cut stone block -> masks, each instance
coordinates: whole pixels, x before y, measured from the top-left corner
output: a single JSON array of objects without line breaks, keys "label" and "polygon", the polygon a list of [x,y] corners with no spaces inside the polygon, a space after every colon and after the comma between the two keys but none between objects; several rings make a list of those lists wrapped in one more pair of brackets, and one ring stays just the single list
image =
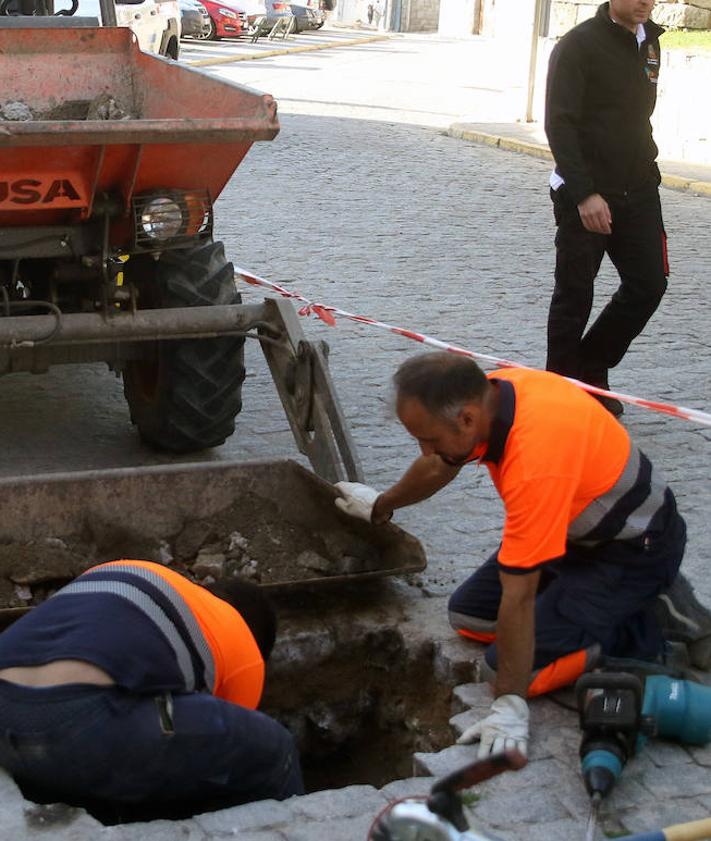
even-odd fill
[{"label": "cut stone block", "polygon": [[654,20],[661,25],[667,27],[700,30],[711,28],[711,10],[700,8],[696,6],[676,4],[663,3],[655,5]]}]

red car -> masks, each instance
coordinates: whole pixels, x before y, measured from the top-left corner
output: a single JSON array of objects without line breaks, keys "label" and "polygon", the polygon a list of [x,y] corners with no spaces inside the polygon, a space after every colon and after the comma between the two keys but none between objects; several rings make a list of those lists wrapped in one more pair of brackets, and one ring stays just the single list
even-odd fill
[{"label": "red car", "polygon": [[233,38],[238,37],[248,29],[245,13],[230,4],[213,0],[199,0],[206,8],[210,18],[209,30],[204,37],[208,40],[217,40],[221,38]]}]

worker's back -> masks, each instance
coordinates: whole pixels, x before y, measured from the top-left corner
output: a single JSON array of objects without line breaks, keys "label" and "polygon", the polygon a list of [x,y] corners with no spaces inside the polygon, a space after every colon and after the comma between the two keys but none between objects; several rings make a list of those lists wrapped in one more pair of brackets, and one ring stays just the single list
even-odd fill
[{"label": "worker's back", "polygon": [[219,596],[158,563],[123,560],[94,567],[33,610],[0,636],[0,766],[12,775],[31,799],[81,806],[106,823],[183,817],[254,800],[281,799],[304,792],[295,740],[281,724],[255,708],[262,690],[263,659],[269,656],[277,630],[273,606],[258,585],[233,578],[212,585]]},{"label": "worker's back", "polygon": [[0,637],[0,669],[16,666],[33,666],[60,660],[83,660],[104,670],[118,686],[140,694],[164,691],[188,692],[204,690],[246,707],[256,708],[262,693],[264,670],[263,659],[250,629],[235,608],[205,589],[162,565],[145,561],[117,561],[93,567],[10,627]]}]

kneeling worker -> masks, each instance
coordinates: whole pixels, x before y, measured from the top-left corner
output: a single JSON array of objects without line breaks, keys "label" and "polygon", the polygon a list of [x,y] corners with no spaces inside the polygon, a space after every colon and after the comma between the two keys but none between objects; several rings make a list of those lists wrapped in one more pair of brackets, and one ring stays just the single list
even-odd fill
[{"label": "kneeling worker", "polygon": [[405,362],[394,375],[398,417],[423,452],[397,483],[383,493],[358,483],[339,483],[339,508],[374,523],[386,521],[395,509],[427,499],[454,479],[465,464],[485,464],[506,507],[501,547],[453,594],[449,602],[449,620],[459,633],[490,644],[485,656],[496,695],[489,716],[464,733],[459,742],[480,741],[480,756],[507,746],[526,750],[528,735],[528,697],[572,683],[602,655],[654,659],[663,652],[666,638],[687,641],[701,668],[708,668],[711,618],[678,572],[686,541],[686,528],[672,493],[648,459],[631,441],[625,429],[590,394],[555,374],[525,369],[497,370],[487,377],[470,358],[438,352],[419,355]]},{"label": "kneeling worker", "polygon": [[304,791],[293,737],[277,722],[256,710],[264,684],[264,666],[275,641],[276,617],[271,604],[257,585],[235,579],[211,585],[212,592],[158,563],[124,560],[94,566],[0,634],[0,765],[10,772],[28,795],[46,802],[55,800],[88,808],[107,822],[158,816],[179,817],[261,799],[283,799]]}]

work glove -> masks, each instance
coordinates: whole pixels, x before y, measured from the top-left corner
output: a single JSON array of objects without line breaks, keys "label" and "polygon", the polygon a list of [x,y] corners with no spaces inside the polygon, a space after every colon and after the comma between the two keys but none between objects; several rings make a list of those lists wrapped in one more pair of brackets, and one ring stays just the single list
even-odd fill
[{"label": "work glove", "polygon": [[372,522],[373,507],[380,494],[377,490],[365,484],[352,482],[339,482],[334,485],[342,496],[335,499],[335,505],[341,510],[351,516],[364,520],[368,523]]},{"label": "work glove", "polygon": [[489,715],[485,718],[466,729],[458,739],[456,744],[470,744],[479,740],[478,759],[507,750],[516,749],[525,756],[527,754],[529,711],[526,700],[517,695],[507,694],[499,697],[492,703]]}]

